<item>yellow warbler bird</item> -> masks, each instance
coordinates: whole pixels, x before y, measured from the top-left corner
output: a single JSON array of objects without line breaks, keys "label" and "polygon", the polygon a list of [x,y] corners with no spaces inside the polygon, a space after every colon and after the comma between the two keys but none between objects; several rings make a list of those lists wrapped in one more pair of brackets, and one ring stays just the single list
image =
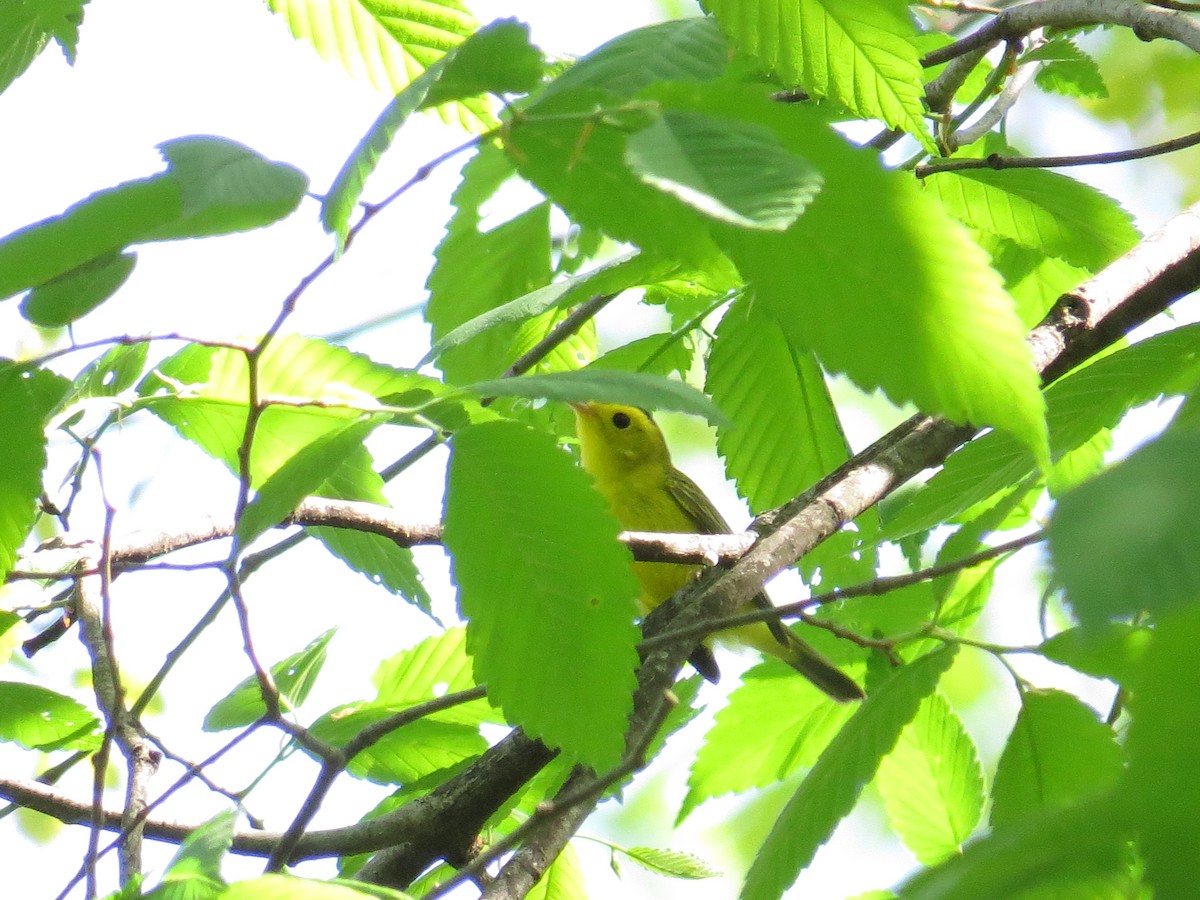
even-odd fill
[{"label": "yellow warbler bird", "polygon": [[[649,413],[637,407],[598,403],[574,404],[583,469],[589,472],[623,528],[635,531],[718,534],[731,532],[726,522],[697,484],[673,466],[663,435]],[[845,701],[862,698],[862,688],[779,621],[737,627],[717,634],[717,640],[746,645],[786,662],[834,699]],[[634,571],[643,589],[639,602],[645,614],[674,594],[698,572],[699,566],[671,563],[633,562]],[[715,681],[718,673],[708,649],[699,647],[691,662],[707,679]],[[761,591],[752,602],[759,607],[770,608],[770,600]]]}]

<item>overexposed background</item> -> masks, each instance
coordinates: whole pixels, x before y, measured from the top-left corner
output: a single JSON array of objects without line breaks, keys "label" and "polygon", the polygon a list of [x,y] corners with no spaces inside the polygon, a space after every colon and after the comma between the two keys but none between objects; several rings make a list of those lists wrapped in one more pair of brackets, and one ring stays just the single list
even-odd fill
[{"label": "overexposed background", "polygon": [[[312,192],[321,193],[389,98],[291,38],[283,21],[254,0],[95,0],[88,5],[74,68],[51,46],[0,99],[0,236],[60,211],[97,190],[162,170],[157,143],[194,133],[224,136],[307,172]],[[121,334],[167,333],[232,338],[255,334],[270,324],[287,292],[332,248],[309,198],[292,217],[270,228],[237,236],[144,246],[130,280],[117,296],[73,328],[79,342]],[[282,565],[268,566],[247,585],[259,653],[277,661],[336,625],[326,673],[305,708],[316,711],[366,695],[376,661],[432,632],[429,620],[355,576],[317,547]],[[697,883],[670,882],[626,864],[618,885],[602,846],[579,840],[594,896],[723,898],[734,895],[753,831],[788,793],[773,791],[749,810],[740,798],[708,803],[674,834],[669,833],[685,780],[687,752],[675,748],[647,772],[624,808],[611,802],[584,830],[629,844],[668,845],[704,856],[730,877]],[[441,168],[367,228],[348,255],[308,291],[287,330],[325,336],[420,304],[460,162]],[[148,416],[138,416],[104,444],[105,488],[121,510],[118,532],[231,515],[237,487],[226,471]],[[219,574],[145,573],[122,578],[115,591],[118,655],[131,682],[147,679],[224,585]],[[164,709],[147,723],[169,746],[198,760],[224,742],[225,735],[199,735],[199,723],[210,706],[249,673],[229,611],[166,681]],[[916,862],[888,836],[878,805],[868,800],[839,830],[792,892],[809,900],[832,900],[895,884]],[[481,21],[512,14],[531,24],[534,42],[556,55],[584,54],[610,37],[691,5],[625,0],[592,5],[537,0],[478,0],[470,5]],[[6,894],[26,898],[54,897],[83,857],[87,833],[23,812],[0,821]],[[1012,125],[1031,152],[1094,152],[1133,144],[1122,128],[1104,128],[1060,101],[1041,99],[1020,107]],[[1101,183],[1153,228],[1178,208],[1181,183],[1166,167],[1150,164],[1076,172]],[[366,199],[381,198],[424,163],[465,138],[429,115],[408,123],[367,188]],[[1040,577],[1036,552],[1006,567],[997,590],[1010,593],[1009,615],[991,624],[997,641],[1029,642]],[[317,767],[297,756],[270,774],[248,803],[274,830],[287,826]],[[351,348],[398,366],[415,365],[429,345],[419,312],[356,336]],[[88,660],[73,634],[28,662],[13,658],[27,676],[93,704],[77,676]],[[391,501],[412,521],[438,518],[445,452],[436,452],[392,488]],[[345,778],[316,821],[316,828],[351,823],[381,797],[380,789]],[[697,453],[683,460],[736,525],[747,520],[702,434]],[[262,733],[211,774],[226,787],[241,788],[279,741]],[[44,344],[18,346],[18,336],[30,334],[13,301],[0,304],[0,354],[34,353],[68,343],[64,335],[44,334]],[[422,547],[417,556],[442,616],[452,617],[453,599],[441,550]],[[192,786],[160,814],[197,823],[225,806],[217,796]],[[987,758],[995,758],[1005,734],[987,728],[987,709],[963,711]],[[381,464],[391,461],[422,436],[389,430],[372,445]],[[100,510],[93,488],[73,520],[84,535],[98,533]],[[0,744],[0,767],[12,776],[29,777],[27,753]],[[90,769],[81,765],[60,787],[77,797],[90,797]],[[146,857],[152,883],[175,849],[150,842]],[[866,414],[852,419],[859,447],[878,434],[878,421]],[[1162,422],[1163,410],[1151,410],[1122,443],[1125,448]],[[230,857],[229,877],[256,875],[262,861]],[[63,443],[52,456],[51,477],[62,477],[73,451]],[[56,366],[72,377],[94,354],[67,356]],[[1070,685],[1100,703],[1108,696],[1103,686]],[[1013,705],[1012,691],[1002,684],[986,702]],[[301,865],[299,872],[332,875],[332,862]],[[173,782],[179,768],[164,763],[159,786]],[[696,426],[674,423],[678,438],[696,438]],[[199,548],[192,559],[217,559],[222,548]],[[112,856],[103,871],[112,887]],[[1038,672],[1042,683],[1061,675]]]}]

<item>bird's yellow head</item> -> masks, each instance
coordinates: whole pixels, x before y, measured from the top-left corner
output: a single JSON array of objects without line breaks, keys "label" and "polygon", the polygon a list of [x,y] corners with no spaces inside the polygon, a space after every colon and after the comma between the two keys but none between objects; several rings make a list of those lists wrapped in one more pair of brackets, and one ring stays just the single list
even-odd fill
[{"label": "bird's yellow head", "polygon": [[665,471],[671,466],[669,452],[661,431],[649,412],[638,407],[600,403],[572,404],[575,412],[583,468],[589,472],[600,482],[621,477],[646,468]]}]

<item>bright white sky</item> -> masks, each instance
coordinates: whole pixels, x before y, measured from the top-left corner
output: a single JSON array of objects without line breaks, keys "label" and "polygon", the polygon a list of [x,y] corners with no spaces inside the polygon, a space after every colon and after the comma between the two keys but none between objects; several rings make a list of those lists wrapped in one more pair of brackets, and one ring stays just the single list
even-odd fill
[{"label": "bright white sky", "polygon": [[[0,99],[0,235],[57,212],[98,189],[162,170],[155,144],[187,134],[227,136],[310,174],[312,191],[322,191],[388,99],[289,37],[283,22],[254,0],[210,0],[200,6],[183,0],[97,0],[87,7],[76,67],[68,67],[53,46]],[[291,220],[252,234],[142,248],[136,271],[119,295],[75,328],[79,341],[126,333],[177,332],[197,336],[235,336],[259,331],[273,318],[283,297],[328,251],[331,243],[316,221],[316,203],[308,200]],[[375,660],[414,642],[429,629],[425,621],[318,552],[305,557],[301,586],[289,571],[267,570],[251,582],[250,593],[262,656],[273,661],[295,651],[330,626],[340,625],[327,665],[347,678],[318,688],[308,708],[318,710],[365,694]],[[313,334],[332,332],[421,301],[430,252],[441,235],[456,169],[450,166],[430,179],[368,229],[345,260],[308,292],[288,329]],[[233,503],[232,481],[218,466],[174,440],[156,423],[142,423],[106,450],[108,489],[120,506],[138,494],[137,507],[119,529],[228,513]],[[118,651],[132,678],[146,678],[220,589],[217,576],[196,575],[186,595],[179,592],[180,575],[141,575],[119,582]],[[553,53],[583,53],[618,33],[658,17],[654,3],[631,0],[594,4],[530,0],[478,0],[471,5],[482,21],[513,14],[532,24],[534,41]],[[201,714],[247,673],[228,616],[168,681],[168,716],[151,723],[171,745],[199,757],[222,741],[191,745]],[[824,900],[891,885],[914,864],[909,856],[880,844],[880,814],[868,807],[842,828],[802,879],[794,895]],[[0,822],[0,846],[24,848],[5,855],[5,891],[26,898],[53,897],[82,856],[83,828],[41,847],[23,840],[15,815]],[[595,896],[663,897],[673,890],[699,900],[729,897],[735,890],[732,879],[675,885],[625,865],[625,881],[614,883],[603,851],[583,846]],[[380,197],[431,158],[464,138],[428,118],[409,123],[367,190],[367,198]],[[416,317],[363,337],[354,347],[396,365],[412,365],[428,346],[424,326]],[[611,837],[660,845],[675,811],[644,803],[606,814]],[[316,767],[286,765],[251,798],[252,810],[293,809]],[[696,843],[737,807],[729,802],[706,805],[672,841],[672,847],[708,854],[719,868],[738,864]],[[417,479],[433,488],[392,498],[416,522],[438,518],[442,458],[434,456]],[[84,655],[73,635],[33,661],[37,678],[82,666]],[[346,824],[371,805],[378,793],[351,789],[346,799],[325,809],[317,825]],[[194,822],[220,808],[204,791],[194,791],[165,815]],[[0,305],[0,352],[8,354],[24,328],[13,302]],[[420,551],[432,589],[446,595],[439,551]],[[27,777],[25,755],[0,744],[0,767]],[[650,778],[665,781],[676,796],[684,778],[681,764],[659,766]],[[237,788],[248,776],[244,766],[219,770],[220,781]],[[63,788],[87,797],[86,774],[82,768]],[[381,461],[394,459],[401,446],[395,438],[378,449]],[[163,866],[172,850],[154,848],[149,866]],[[248,876],[261,870],[260,862],[230,868]],[[216,670],[202,666],[218,649],[225,648]],[[63,364],[70,375],[87,361],[82,357]],[[1159,224],[1167,211],[1148,209],[1151,224]],[[267,824],[282,829],[286,817]]]}]

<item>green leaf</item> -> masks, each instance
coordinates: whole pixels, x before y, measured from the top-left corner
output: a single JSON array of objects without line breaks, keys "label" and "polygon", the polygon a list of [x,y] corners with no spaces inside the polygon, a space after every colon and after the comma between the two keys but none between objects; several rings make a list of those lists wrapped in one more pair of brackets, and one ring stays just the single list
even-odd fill
[{"label": "green leaf", "polygon": [[688,790],[676,819],[679,823],[707,799],[773,785],[801,769],[812,765],[853,712],[852,707],[834,702],[808,682],[782,666],[768,662],[750,669],[730,695],[727,705],[716,714],[713,726],[707,730],[688,776]]},{"label": "green leaf", "polygon": [[684,383],[645,373],[587,368],[583,370],[532,375],[475,383],[466,388],[480,397],[497,396],[513,396],[529,398],[541,398],[568,403],[594,401],[640,406],[647,409],[683,412],[702,417],[714,424],[729,424],[727,419],[711,400],[698,390]]},{"label": "green leaf", "polygon": [[0,299],[42,285],[96,260],[106,259],[130,245],[150,241],[205,236],[259,227],[291,213],[305,192],[306,176],[288,165],[269,162],[240,144],[216,138],[184,138],[159,146],[169,162],[168,171],[150,178],[132,181],[96,193],[67,209],[63,214],[35,223],[0,240]]},{"label": "green leaf", "polygon": [[[392,94],[398,93],[451,49],[459,44],[477,29],[478,23],[460,0],[424,0],[420,3],[397,3],[392,0],[267,0],[268,8],[286,18],[288,27],[294,37],[309,42],[323,59],[336,60],[353,76],[365,76],[378,88]],[[494,120],[485,103],[471,102],[442,110],[444,119],[475,131],[491,128]]]},{"label": "green leaf", "polygon": [[75,380],[59,405],[60,409],[75,401],[98,397],[111,397],[122,393],[135,385],[144,372],[149,349],[149,342],[140,341],[130,344],[119,344],[109,349],[98,359],[85,368]]},{"label": "green leaf", "polygon": [[923,120],[923,72],[913,42],[914,29],[897,7],[871,0],[711,0],[706,4],[737,49],[755,58],[766,71],[775,75],[788,87],[799,86],[816,98],[830,98],[863,118],[879,118],[889,126],[903,129],[932,151],[933,143]]},{"label": "green leaf", "polygon": [[136,254],[115,252],[90,261],[31,290],[22,301],[20,307],[21,313],[29,322],[42,327],[59,327],[67,325],[90,312],[115,293],[130,275],[136,262]]},{"label": "green leaf", "polygon": [[423,362],[434,360],[451,349],[495,328],[518,324],[550,310],[564,308],[594,296],[618,293],[630,288],[660,280],[678,273],[680,267],[669,261],[656,260],[639,253],[631,252],[620,256],[584,274],[567,277],[488,310],[452,329],[435,343]]},{"label": "green leaf", "polygon": [[529,26],[510,17],[494,21],[474,33],[454,50],[450,62],[432,87],[421,106],[432,107],[451,101],[488,93],[499,95],[530,92],[539,84],[544,67],[542,54],[529,42]]},{"label": "green leaf", "polygon": [[1123,769],[1123,757],[1112,728],[1100,721],[1093,709],[1071,694],[1055,690],[1033,690],[1022,693],[1022,707],[998,764],[992,795],[991,826],[998,827],[1019,824],[1034,818],[1039,814],[1071,805],[1108,790],[1115,784]]},{"label": "green leaf", "polygon": [[344,246],[350,217],[361,195],[366,181],[409,117],[419,109],[490,91],[498,93],[529,90],[538,82],[541,70],[541,56],[528,42],[528,27],[511,20],[501,20],[480,30],[435,62],[396,94],[346,160],[322,202],[321,219],[326,231],[336,235],[339,253]]},{"label": "green leaf", "polygon": [[781,897],[812,859],[818,847],[828,839],[836,825],[852,808],[863,788],[872,779],[882,758],[892,750],[905,726],[915,716],[922,699],[933,692],[938,680],[954,658],[954,647],[948,646],[903,667],[872,692],[828,746],[781,813],[750,868],[740,895],[745,900],[767,900]]},{"label": "green leaf", "polygon": [[698,880],[716,877],[720,877],[723,873],[713,868],[707,861],[688,853],[666,849],[637,846],[633,847],[613,847],[614,852],[629,858],[640,866],[654,873],[668,877],[689,880]]},{"label": "green leaf", "polygon": [[613,99],[628,99],[648,85],[660,81],[708,82],[720,77],[726,69],[729,49],[719,27],[709,18],[703,16],[676,19],[624,32],[583,57],[547,86],[537,98],[530,110],[531,115],[548,108],[579,104],[581,98],[594,95],[596,90]]},{"label": "green leaf", "polygon": [[49,408],[39,394],[39,384],[52,382],[56,377],[42,370],[32,373],[23,372],[5,360],[0,360],[0,422],[4,423],[3,439],[0,443],[0,576],[6,576],[36,519],[38,499],[42,492],[42,471],[46,463],[44,420]]},{"label": "green leaf", "polygon": [[923,700],[915,717],[903,731],[895,749],[881,761],[877,779],[890,823],[905,844],[924,865],[933,865],[957,854],[980,820],[984,803],[983,772],[975,745],[959,718],[940,694],[934,693]]},{"label": "green leaf", "polygon": [[[320,740],[343,746],[364,728],[426,701],[474,686],[471,661],[464,649],[464,629],[458,628],[430,638],[383,661],[372,679],[379,691],[373,701],[343,705],[321,716],[310,729]],[[477,733],[479,724],[499,720],[485,700],[478,700],[433,713],[393,731],[354,758],[348,768],[352,775],[379,783],[406,785],[454,766],[484,751],[487,742]]]},{"label": "green leaf", "polygon": [[1026,168],[997,171],[984,169],[937,173],[924,179],[926,190],[936,195],[951,215],[974,227],[1012,241],[1022,247],[1065,260],[1070,264],[1094,273],[1135,245],[1140,238],[1130,215],[1112,199],[1092,187],[1061,174],[1038,169]]},{"label": "green leaf", "polygon": [[129,245],[143,241],[155,229],[179,217],[181,208],[178,185],[169,177],[161,176],[130,182],[96,193],[67,209],[63,214],[26,227],[0,240],[0,299],[48,282],[95,260],[108,257]]},{"label": "green leaf", "polygon": [[[1052,458],[1058,459],[1091,439],[1101,429],[1114,427],[1127,410],[1165,395],[1189,391],[1200,376],[1200,326],[1186,325],[1148,339],[1096,361],[1051,385],[1045,392]],[[941,471],[931,478],[885,528],[885,538],[892,539],[929,529],[1022,480],[1035,470],[1032,456],[1007,435],[993,433],[974,440],[948,458]]]},{"label": "green leaf", "polygon": [[307,189],[307,175],[288,165],[269,161],[239,143],[216,137],[187,137],[164,142],[158,146],[168,164],[168,175],[179,188],[181,204],[180,217],[153,230],[144,239],[163,240],[224,234],[263,227],[285,217],[295,210]]},{"label": "green leaf", "polygon": [[363,575],[374,585],[382,586],[392,593],[402,595],[427,614],[431,613],[432,601],[422,582],[422,577],[410,549],[398,545],[387,536],[329,527],[310,527],[305,530],[318,539],[332,555],[343,562],[351,569]]},{"label": "green leaf", "polygon": [[[353,776],[379,784],[411,784],[436,773],[443,772],[479,755],[489,744],[480,734],[477,726],[424,717],[392,731],[355,756],[346,768]],[[339,706],[315,721],[310,730],[314,737],[335,746],[344,746],[364,729],[408,708],[411,704],[369,704]]]},{"label": "green leaf", "polygon": [[83,7],[88,0],[40,0],[40,2],[26,2],[10,3],[0,6],[0,93],[8,88],[38,56],[52,37],[59,44],[68,62],[73,65],[75,60],[79,26],[83,17]]},{"label": "green leaf", "polygon": [[605,769],[621,756],[637,658],[634,648],[639,633],[633,622],[638,590],[627,550],[615,540],[620,528],[586,475],[546,437],[515,424],[499,422],[468,427],[454,436],[446,496],[445,537],[461,611],[468,622],[467,647],[474,661],[476,678],[488,685],[489,697],[513,723],[595,769]]},{"label": "green leaf", "polygon": [[[779,324],[748,295],[735,301],[719,323],[709,356],[705,388],[734,425],[717,427],[717,449],[725,460],[727,472],[755,515],[783,504],[807,489],[847,460],[851,454],[821,368],[811,353],[793,347]],[[863,552],[856,560],[846,546],[855,536],[848,532],[837,535],[803,558],[800,568],[809,578],[818,567],[823,573],[822,585],[874,578],[873,554]],[[864,539],[877,529],[877,513],[869,511],[857,523]]]},{"label": "green leaf", "polygon": [[383,420],[375,415],[363,421],[356,421],[322,435],[303,447],[264,481],[238,521],[234,536],[240,547],[245,547],[267,530],[277,525],[295,510],[300,501],[316,492],[354,449],[361,447],[364,440]]},{"label": "green leaf", "polygon": [[1009,900],[1016,897],[1063,898],[1093,898],[1098,895],[1053,892],[1031,893],[1050,885],[1060,885],[1080,878],[1117,873],[1127,867],[1126,850],[1130,830],[1118,807],[1107,796],[993,830],[990,834],[967,845],[963,854],[938,866],[920,871],[897,890],[901,900]]},{"label": "green leaf", "polygon": [[147,900],[208,900],[223,896],[226,885],[221,875],[221,864],[232,843],[236,814],[230,810],[220,813],[194,830],[183,839],[159,886],[147,895]]},{"label": "green leaf", "polygon": [[1044,641],[1038,649],[1047,658],[1097,678],[1106,678],[1127,686],[1132,684],[1151,636],[1146,628],[1111,622],[1105,622],[1089,628],[1078,627],[1070,628]]},{"label": "green leaf", "polygon": [[1046,456],[1043,403],[1025,332],[983,251],[905,176],[882,168],[876,155],[851,147],[808,109],[774,103],[757,87],[714,85],[700,89],[666,86],[647,92],[669,109],[691,109],[713,115],[756,122],[774,129],[782,144],[807,159],[825,178],[825,187],[803,216],[783,234],[755,232],[714,224],[712,233],[795,346],[813,350],[827,369],[846,373],[863,389],[883,388],[891,398],[958,421],[990,424],[1013,434],[1041,460]]},{"label": "green leaf", "polygon": [[563,850],[547,869],[539,881],[525,896],[529,900],[586,900],[588,894],[581,863],[573,846],[568,843]]},{"label": "green leaf", "polygon": [[1194,526],[1200,506],[1200,433],[1187,430],[1169,431],[1121,463],[1059,498],[1048,529],[1049,545],[1057,580],[1066,590],[1068,600],[1083,625],[1096,625],[1108,618],[1149,610],[1153,613],[1194,604],[1200,593],[1200,534]]},{"label": "green leaf", "polygon": [[1059,38],[1049,41],[1023,55],[1018,63],[1023,64],[1037,61],[1043,63],[1035,75],[1035,81],[1042,90],[1067,96],[1099,99],[1108,98],[1108,92],[1095,59],[1081,51],[1071,40]]},{"label": "green leaf", "polygon": [[94,749],[97,745],[99,722],[91,711],[73,699],[37,685],[15,682],[0,681],[0,740],[14,742],[29,750],[54,749],[69,740],[75,749]]},{"label": "green leaf", "polygon": [[790,226],[818,193],[822,184],[820,174],[805,161],[781,146],[770,130],[756,125],[686,113],[666,113],[630,138],[625,149],[625,163],[646,184],[673,195],[705,215],[743,228],[782,231]]},{"label": "green leaf", "polygon": [[418,110],[445,67],[448,57],[442,57],[411,82],[392,99],[380,114],[343,164],[321,204],[321,222],[326,231],[336,236],[338,254],[344,249],[349,227],[349,220],[360,198],[367,179],[375,169],[381,157],[390,148],[396,134],[412,114]]},{"label": "green leaf", "polygon": [[390,888],[339,879],[320,881],[279,874],[267,874],[256,878],[231,884],[221,896],[221,900],[363,900],[370,897],[376,900],[411,900],[410,895]]},{"label": "green leaf", "polygon": [[[457,328],[487,312],[548,285],[551,279],[551,261],[549,205],[540,204],[501,224],[484,229],[480,208],[513,174],[512,164],[495,146],[485,146],[463,169],[463,179],[451,199],[456,211],[447,225],[447,233],[435,251],[435,264],[426,283],[430,296],[425,312],[435,346]],[[439,355],[438,366],[451,381],[462,382],[498,376],[510,362],[508,352],[516,325],[488,330]]]},{"label": "green leaf", "polygon": [[[280,696],[280,705],[285,712],[293,710],[304,703],[324,664],[328,645],[337,629],[330,629],[314,640],[302,650],[271,666],[271,673]],[[251,674],[211,709],[205,718],[203,728],[207,731],[218,731],[245,726],[259,719],[266,711],[257,677]]]},{"label": "green leaf", "polygon": [[1125,795],[1132,808],[1146,867],[1146,880],[1159,900],[1181,900],[1193,894],[1200,871],[1200,826],[1194,814],[1200,803],[1200,788],[1195,777],[1200,756],[1200,730],[1194,726],[1200,717],[1200,671],[1195,664],[1197,644],[1200,640],[1200,608],[1194,604],[1163,615],[1158,622],[1139,675],[1132,688],[1129,708],[1132,718],[1128,736],[1129,769]]},{"label": "green leaf", "polygon": [[657,333],[636,339],[606,352],[590,363],[587,368],[600,369],[615,369],[648,373],[666,377],[675,374],[684,377],[691,369],[694,353],[688,341],[676,334]]},{"label": "green leaf", "polygon": [[1004,277],[1006,289],[1014,301],[1024,326],[1031,329],[1040,322],[1062,294],[1077,287],[1087,279],[1090,273],[1085,269],[1073,266],[1056,257],[1022,247],[1013,241],[976,229],[974,237],[991,254],[993,267]]},{"label": "green leaf", "polygon": [[[331,432],[338,431],[379,405],[379,398],[422,389],[435,399],[447,391],[447,387],[429,376],[377,363],[365,356],[317,339],[285,334],[272,340],[258,362],[258,390],[260,401],[278,398],[286,404],[311,401],[313,406],[271,405],[263,413],[257,426],[251,469],[252,485],[257,487],[307,444]],[[249,372],[244,352],[223,348],[190,346],[162,362],[139,388],[148,408],[207,453],[238,472],[238,450],[243,439],[249,395]],[[428,406],[420,412],[437,420],[437,406]],[[354,467],[361,467],[364,457],[353,456]],[[375,499],[367,496],[342,499]]]}]

